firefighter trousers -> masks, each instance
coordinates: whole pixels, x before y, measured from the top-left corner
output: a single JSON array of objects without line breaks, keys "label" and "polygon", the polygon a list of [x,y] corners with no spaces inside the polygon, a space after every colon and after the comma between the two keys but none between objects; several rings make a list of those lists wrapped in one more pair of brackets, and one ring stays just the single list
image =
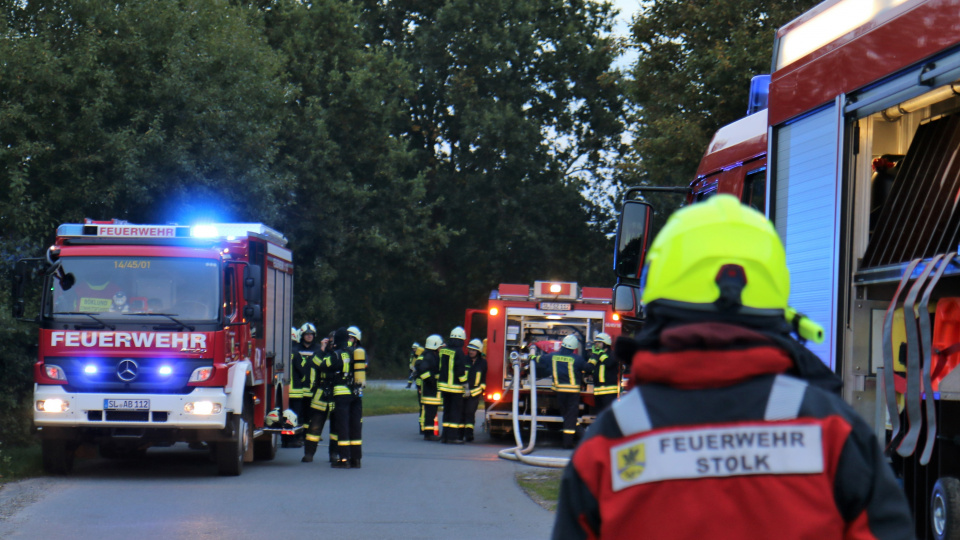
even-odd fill
[{"label": "firefighter trousers", "polygon": [[478,396],[469,396],[464,399],[464,410],[463,415],[464,423],[463,438],[467,441],[474,441],[474,430],[475,418],[481,396],[477,395]]},{"label": "firefighter trousers", "polygon": [[442,420],[442,427],[441,442],[459,441],[462,437],[463,421],[463,393],[442,392],[443,404],[444,410]]},{"label": "firefighter trousers", "polygon": [[575,438],[579,409],[580,396],[579,392],[557,392],[557,401],[560,412],[563,419],[563,448],[573,448],[574,438]]},{"label": "firefighter trousers", "polygon": [[595,414],[598,415],[604,410],[606,409],[617,400],[618,396],[616,393],[609,393],[611,394],[594,395],[595,407]]},{"label": "firefighter trousers", "polygon": [[325,403],[321,403],[326,406],[321,409],[310,407],[310,412],[309,425],[306,430],[305,443],[304,447],[305,451],[305,455],[314,456],[321,438],[322,431],[332,408],[332,403]]},{"label": "firefighter trousers", "polygon": [[334,418],[338,437],[339,460],[360,460],[362,456],[362,398],[356,395],[351,394],[335,396]]},{"label": "firefighter trousers", "polygon": [[433,436],[434,432],[434,422],[438,413],[439,405],[433,404],[421,404],[420,427],[421,434],[425,437]]}]

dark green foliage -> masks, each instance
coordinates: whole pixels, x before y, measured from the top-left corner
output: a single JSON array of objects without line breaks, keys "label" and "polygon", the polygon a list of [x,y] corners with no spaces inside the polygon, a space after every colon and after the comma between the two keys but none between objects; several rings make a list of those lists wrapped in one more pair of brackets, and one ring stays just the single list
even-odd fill
[{"label": "dark green foliage", "polygon": [[434,261],[423,260],[424,270],[436,275],[441,285],[424,291],[417,304],[404,307],[424,313],[417,319],[431,324],[421,331],[445,334],[461,320],[462,307],[481,306],[491,289],[501,282],[530,283],[537,279],[577,280],[588,285],[610,285],[611,248],[603,233],[609,230],[609,217],[596,210],[603,201],[583,199],[584,178],[601,178],[605,152],[617,149],[621,130],[621,101],[618,77],[609,69],[617,49],[611,39],[600,37],[601,30],[610,30],[610,6],[587,1],[452,0],[380,2],[366,0],[364,14],[371,42],[386,44],[415,68],[415,93],[409,97],[410,119],[407,132],[427,181],[427,191],[437,203],[431,221],[455,235]]},{"label": "dark green foliage", "polygon": [[[698,165],[712,134],[720,127],[746,115],[749,81],[755,75],[770,73],[775,31],[820,1],[816,0],[771,1],[767,0],[649,0],[644,2],[632,26],[632,39],[639,52],[638,60],[631,70],[632,80],[625,84],[625,90],[634,106],[635,135],[629,158],[623,166],[623,172],[630,184],[667,185],[686,185],[693,180]],[[680,204],[681,198],[674,196],[654,196],[661,214],[668,214]]]},{"label": "dark green foliage", "polygon": [[[351,324],[362,327],[372,376],[405,375],[408,344],[461,323],[463,308],[480,306],[496,283],[552,278],[609,285],[611,197],[597,180],[611,182],[611,158],[618,150],[622,116],[618,76],[609,69],[616,47],[599,33],[610,28],[609,6],[582,0],[463,1],[281,0],[122,0],[0,0],[0,271],[8,273],[17,257],[41,255],[59,223],[115,218],[136,222],[261,221],[285,232],[296,254],[296,321],[313,320],[322,332]],[[37,328],[8,320],[9,302],[4,301],[0,334],[0,419],[28,418],[29,392]],[[27,434],[27,421],[0,426],[3,441]]]}]

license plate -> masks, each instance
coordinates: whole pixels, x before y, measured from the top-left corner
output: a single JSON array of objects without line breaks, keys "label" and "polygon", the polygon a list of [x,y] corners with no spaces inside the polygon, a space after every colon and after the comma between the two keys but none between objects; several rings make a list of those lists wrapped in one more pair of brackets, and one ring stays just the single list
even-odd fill
[{"label": "license plate", "polygon": [[150,400],[146,399],[104,399],[104,410],[150,410]]}]

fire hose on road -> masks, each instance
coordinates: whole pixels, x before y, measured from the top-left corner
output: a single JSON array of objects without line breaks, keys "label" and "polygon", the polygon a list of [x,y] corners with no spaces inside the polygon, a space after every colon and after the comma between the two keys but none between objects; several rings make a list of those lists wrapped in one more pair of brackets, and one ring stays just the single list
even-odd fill
[{"label": "fire hose on road", "polygon": [[512,420],[516,446],[512,448],[501,450],[498,454],[500,458],[522,462],[529,465],[552,468],[564,468],[569,462],[569,458],[563,457],[534,457],[527,455],[533,452],[535,446],[537,429],[537,406],[536,367],[535,362],[530,362],[530,430],[531,434],[529,443],[524,447],[520,430],[519,409],[520,373],[520,356],[513,353],[511,357],[513,368],[513,377],[511,384],[513,392],[512,409]]}]

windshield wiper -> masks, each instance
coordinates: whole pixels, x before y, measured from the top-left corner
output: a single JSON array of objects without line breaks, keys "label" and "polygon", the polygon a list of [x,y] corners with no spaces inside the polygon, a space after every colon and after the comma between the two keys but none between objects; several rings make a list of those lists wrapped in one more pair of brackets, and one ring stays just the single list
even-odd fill
[{"label": "windshield wiper", "polygon": [[81,315],[86,316],[92,319],[98,323],[101,328],[108,328],[113,331],[113,330],[117,330],[115,326],[108,324],[89,313],[85,312],[54,312],[53,315]]},{"label": "windshield wiper", "polygon": [[124,315],[131,316],[162,316],[167,318],[171,320],[182,328],[186,328],[192,332],[196,327],[188,325],[177,319],[173,316],[178,314],[156,313],[128,313]]}]

